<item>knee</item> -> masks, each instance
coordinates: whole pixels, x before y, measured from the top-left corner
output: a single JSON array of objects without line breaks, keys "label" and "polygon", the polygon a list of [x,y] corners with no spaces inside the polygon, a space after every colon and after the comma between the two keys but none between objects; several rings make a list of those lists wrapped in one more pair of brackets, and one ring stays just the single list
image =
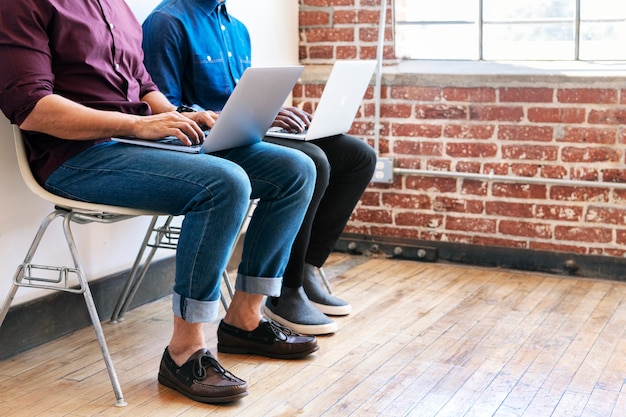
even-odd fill
[{"label": "knee", "polygon": [[290,173],[293,185],[301,184],[302,188],[313,189],[315,185],[317,176],[316,169],[316,165],[311,158],[302,152],[295,150],[289,149],[289,154],[288,163],[282,165],[285,170]]}]

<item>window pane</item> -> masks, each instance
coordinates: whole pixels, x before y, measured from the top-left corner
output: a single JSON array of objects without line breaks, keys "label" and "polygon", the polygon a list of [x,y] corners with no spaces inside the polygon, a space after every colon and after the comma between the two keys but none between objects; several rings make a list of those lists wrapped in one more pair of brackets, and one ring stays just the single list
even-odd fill
[{"label": "window pane", "polygon": [[478,33],[478,2],[465,0],[442,0],[435,2],[424,0],[395,0],[396,33],[396,51],[398,56],[404,58],[429,59],[478,59],[479,38]]},{"label": "window pane", "polygon": [[575,58],[575,0],[530,0],[518,1],[484,0],[484,17],[483,58],[487,60],[570,60]]},{"label": "window pane", "polygon": [[581,0],[580,50],[580,60],[626,60],[626,2],[617,2],[613,0]]}]

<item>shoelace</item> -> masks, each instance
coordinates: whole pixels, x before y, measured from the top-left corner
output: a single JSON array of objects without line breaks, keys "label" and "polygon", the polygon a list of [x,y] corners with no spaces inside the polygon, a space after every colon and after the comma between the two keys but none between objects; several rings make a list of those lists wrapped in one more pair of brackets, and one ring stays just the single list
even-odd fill
[{"label": "shoelace", "polygon": [[202,380],[206,378],[208,374],[206,369],[209,367],[213,368],[217,372],[221,374],[226,375],[226,371],[216,359],[209,355],[203,354],[198,357],[194,363],[193,370],[193,376],[199,380]]},{"label": "shoelace", "polygon": [[300,334],[295,332],[292,330],[272,320],[268,320],[270,328],[276,337],[280,340],[285,340],[289,336],[300,336]]}]

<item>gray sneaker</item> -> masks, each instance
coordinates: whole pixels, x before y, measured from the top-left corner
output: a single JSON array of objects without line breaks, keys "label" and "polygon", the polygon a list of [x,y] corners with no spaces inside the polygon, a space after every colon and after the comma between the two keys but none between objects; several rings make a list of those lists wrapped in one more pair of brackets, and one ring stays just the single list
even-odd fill
[{"label": "gray sneaker", "polygon": [[309,335],[317,335],[328,334],[336,332],[338,328],[337,323],[315,308],[306,296],[302,287],[296,289],[292,288],[282,287],[281,297],[268,297],[263,308],[263,314],[269,318],[298,333]]},{"label": "gray sneaker", "polygon": [[352,308],[349,303],[339,298],[328,293],[322,285],[315,272],[315,267],[312,265],[306,264],[303,286],[306,296],[317,309],[325,314],[333,316],[342,316],[350,314]]}]

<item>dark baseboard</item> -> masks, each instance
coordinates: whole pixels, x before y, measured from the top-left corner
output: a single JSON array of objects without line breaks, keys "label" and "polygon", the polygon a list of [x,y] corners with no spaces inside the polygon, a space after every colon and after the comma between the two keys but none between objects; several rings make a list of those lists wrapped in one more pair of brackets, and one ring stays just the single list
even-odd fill
[{"label": "dark baseboard", "polygon": [[335,247],[336,251],[373,256],[383,256],[389,258],[431,262],[438,261],[443,261],[480,266],[497,267],[518,270],[541,272],[570,276],[625,281],[626,259],[614,257],[589,255],[581,255],[573,253],[540,251],[500,247],[491,247],[476,245],[445,242],[428,241],[344,233]]},{"label": "dark baseboard", "polygon": [[[4,359],[85,327],[91,326],[89,315],[82,295],[54,291],[49,295],[11,307],[0,329],[0,359]],[[131,309],[171,294],[174,280],[175,266],[175,258],[172,257],[153,262],[148,270],[139,290],[130,305]],[[124,271],[117,274],[90,282],[90,288],[101,320],[106,322],[111,315],[129,272]]]}]

